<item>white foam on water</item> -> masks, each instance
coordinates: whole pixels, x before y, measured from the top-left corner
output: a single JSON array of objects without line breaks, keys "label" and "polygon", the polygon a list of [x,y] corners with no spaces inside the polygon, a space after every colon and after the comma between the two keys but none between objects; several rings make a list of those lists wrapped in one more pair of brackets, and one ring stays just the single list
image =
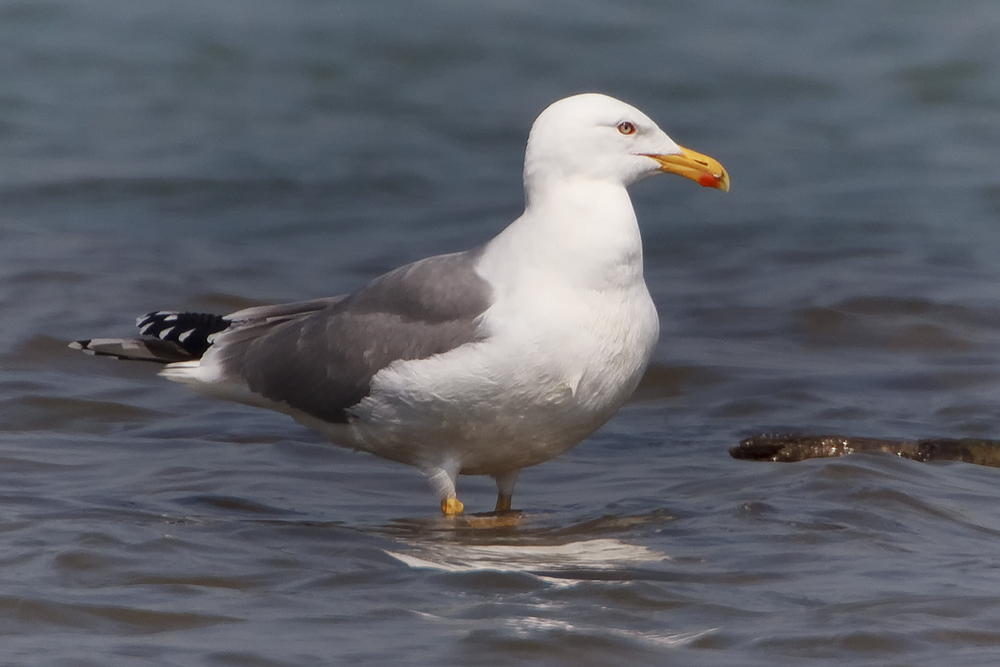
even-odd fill
[{"label": "white foam on water", "polygon": [[386,550],[387,554],[413,568],[455,572],[495,571],[532,573],[582,569],[607,570],[667,560],[670,556],[644,546],[629,544],[616,539],[593,539],[556,545],[483,545],[433,544],[410,544],[413,550],[405,553]]},{"label": "white foam on water", "polygon": [[[412,568],[458,573],[490,571],[526,573],[554,586],[573,586],[585,580],[562,577],[557,573],[578,570],[611,570],[661,562],[669,559],[668,555],[648,547],[627,543],[617,539],[592,539],[555,545],[477,545],[406,543],[407,552],[386,551],[389,555]],[[614,626],[613,622],[608,625],[582,624],[567,621],[547,614],[560,614],[561,604],[542,603],[529,605],[534,613],[511,616],[499,621],[500,625],[518,637],[527,637],[554,632],[631,641],[663,648],[675,648],[687,645],[702,637],[716,632],[717,628],[680,632],[656,632],[632,630]],[[420,612],[427,620],[477,626],[484,622],[480,619],[465,622]],[[497,630],[495,618],[483,628]]]},{"label": "white foam on water", "polygon": [[526,637],[542,632],[560,631],[569,633],[612,637],[637,641],[667,648],[674,648],[686,645],[702,637],[714,633],[719,628],[710,628],[696,631],[672,633],[641,632],[617,628],[579,625],[555,619],[526,616],[508,620],[506,624],[519,636]]}]

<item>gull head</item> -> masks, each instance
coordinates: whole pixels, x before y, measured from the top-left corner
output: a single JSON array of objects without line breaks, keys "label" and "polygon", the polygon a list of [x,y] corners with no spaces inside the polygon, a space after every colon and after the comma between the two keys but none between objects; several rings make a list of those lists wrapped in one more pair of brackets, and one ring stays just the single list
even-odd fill
[{"label": "gull head", "polygon": [[525,157],[525,183],[528,188],[542,187],[550,180],[578,180],[602,182],[628,186],[637,181],[660,172],[673,173],[692,179],[704,186],[729,191],[729,176],[717,160],[678,145],[647,116],[636,108],[606,95],[588,93],[568,97],[553,103],[540,114],[530,130]]}]

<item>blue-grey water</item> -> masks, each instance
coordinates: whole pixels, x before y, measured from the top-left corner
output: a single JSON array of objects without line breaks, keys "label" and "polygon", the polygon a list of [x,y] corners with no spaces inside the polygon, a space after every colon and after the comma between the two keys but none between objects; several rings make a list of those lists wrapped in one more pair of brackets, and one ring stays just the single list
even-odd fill
[{"label": "blue-grey water", "polygon": [[[1000,654],[1000,470],[959,463],[924,464],[873,454],[784,465],[731,460],[726,450],[748,434],[780,430],[886,437],[1000,437],[1000,4],[993,0],[678,0],[516,2],[129,1],[9,0],[0,7],[0,665],[64,666],[561,665],[994,665]],[[733,176],[728,196],[670,176],[643,182],[632,193],[644,232],[647,278],[661,316],[662,336],[653,367],[636,397],[606,427],[564,457],[524,472],[514,500],[525,516],[516,528],[482,529],[441,518],[419,472],[333,447],[283,416],[202,398],[157,377],[152,366],[90,358],[65,348],[73,338],[130,334],[134,316],[159,308],[231,311],[244,305],[340,294],[404,262],[483,243],[520,212],[522,147],[532,118],[555,98],[590,90],[609,93],[641,107],[680,143],[718,158]],[[472,511],[491,509],[494,490],[490,479],[462,478],[462,497]]]}]

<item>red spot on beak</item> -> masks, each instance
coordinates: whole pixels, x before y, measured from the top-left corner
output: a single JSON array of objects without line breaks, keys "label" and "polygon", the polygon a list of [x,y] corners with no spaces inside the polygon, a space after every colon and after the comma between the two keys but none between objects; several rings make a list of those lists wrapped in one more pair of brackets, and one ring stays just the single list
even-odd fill
[{"label": "red spot on beak", "polygon": [[699,176],[698,181],[699,184],[705,187],[719,188],[720,179],[714,175],[706,173]]}]

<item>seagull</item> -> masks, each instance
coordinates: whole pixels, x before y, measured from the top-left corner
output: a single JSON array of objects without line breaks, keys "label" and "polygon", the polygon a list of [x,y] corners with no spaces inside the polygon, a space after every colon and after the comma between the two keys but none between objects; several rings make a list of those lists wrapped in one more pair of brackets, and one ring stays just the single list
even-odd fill
[{"label": "seagull", "polygon": [[585,93],[554,102],[537,117],[528,136],[524,164],[525,212],[490,241],[470,250],[425,258],[381,275],[355,293],[294,303],[247,308],[227,315],[158,311],[138,318],[139,338],[79,340],[69,345],[91,354],[164,363],[160,375],[208,395],[284,413],[341,445],[424,470],[447,517],[464,513],[455,488],[458,475],[491,475],[497,484],[496,514],[509,513],[519,471],[562,455],[607,422],[636,389],[657,344],[660,321],[644,280],[641,238],[627,186],[662,171],[686,177],[706,187],[729,191],[729,176],[718,161],[678,145],[641,111],[608,95]]}]

